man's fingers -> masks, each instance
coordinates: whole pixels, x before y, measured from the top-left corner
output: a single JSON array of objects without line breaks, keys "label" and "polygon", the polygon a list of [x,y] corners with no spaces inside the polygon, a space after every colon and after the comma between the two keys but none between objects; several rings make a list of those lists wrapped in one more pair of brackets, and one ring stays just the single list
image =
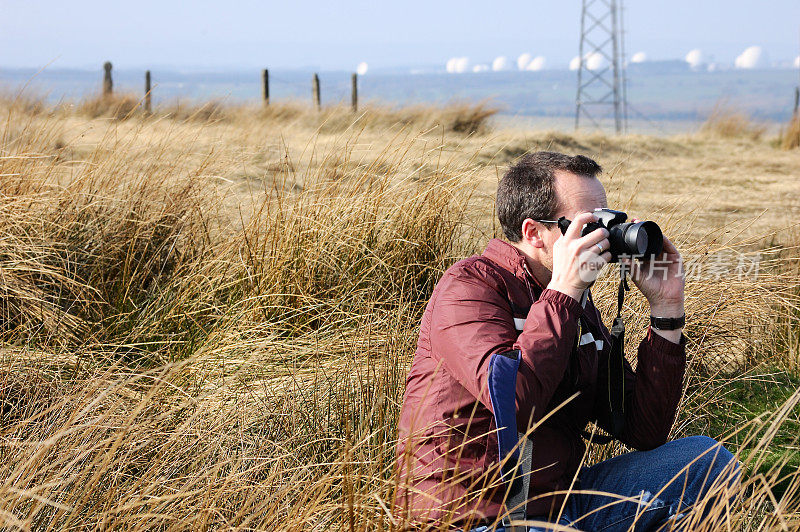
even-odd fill
[{"label": "man's fingers", "polygon": [[587,249],[592,246],[599,244],[604,250],[608,250],[610,247],[610,243],[608,239],[609,233],[607,229],[603,228],[598,228],[587,235],[578,239],[579,245],[582,249]]},{"label": "man's fingers", "polygon": [[663,245],[662,252],[670,254],[679,254],[679,252],[675,245],[665,236],[663,236]]},{"label": "man's fingers", "polygon": [[575,239],[579,238],[584,225],[593,221],[597,221],[597,217],[591,212],[585,212],[576,215],[565,233],[565,236],[570,239]]},{"label": "man's fingers", "polygon": [[581,280],[588,283],[594,282],[603,269],[611,260],[611,253],[607,251],[600,254],[597,253],[597,250],[584,250],[578,258],[578,273]]}]

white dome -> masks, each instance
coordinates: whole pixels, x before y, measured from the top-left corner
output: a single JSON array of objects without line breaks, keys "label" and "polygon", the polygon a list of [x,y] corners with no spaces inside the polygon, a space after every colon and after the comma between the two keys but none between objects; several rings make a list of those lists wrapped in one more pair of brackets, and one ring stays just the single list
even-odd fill
[{"label": "white dome", "polygon": [[362,76],[366,74],[368,70],[368,64],[365,62],[360,62],[357,67],[356,71],[359,76]]},{"label": "white dome", "polygon": [[734,67],[741,69],[746,69],[763,68],[768,66],[768,60],[766,52],[759,46],[750,46],[743,51],[735,60]]},{"label": "white dome", "polygon": [[647,60],[647,56],[645,52],[641,51],[636,53],[631,57],[631,63],[642,63],[646,61]]},{"label": "white dome", "polygon": [[541,71],[544,67],[546,62],[545,57],[541,56],[537,56],[531,60],[527,66],[526,70],[531,71]]},{"label": "white dome", "polygon": [[704,61],[704,57],[702,51],[698,49],[694,49],[686,53],[685,60],[691,68],[698,68]]},{"label": "white dome", "polygon": [[517,66],[519,70],[525,70],[528,66],[532,59],[532,54],[525,52],[520,55],[517,59]]},{"label": "white dome", "polygon": [[[601,70],[608,66],[608,62],[604,56],[597,52],[585,54],[583,61],[585,68],[589,70]],[[569,69],[574,71],[580,67],[580,59],[576,56],[569,62]]]},{"label": "white dome", "polygon": [[794,59],[793,66],[795,68],[800,68],[800,55]]},{"label": "white dome", "polygon": [[494,59],[492,63],[492,71],[503,71],[511,69],[511,64],[509,60],[508,60],[506,56],[499,56]]},{"label": "white dome", "polygon": [[593,71],[598,70],[605,68],[608,64],[607,60],[599,53],[595,52],[595,53],[588,54],[585,58],[586,68]]},{"label": "white dome", "polygon": [[463,73],[469,71],[469,57],[453,57],[448,60],[446,65],[446,69],[448,73]]}]

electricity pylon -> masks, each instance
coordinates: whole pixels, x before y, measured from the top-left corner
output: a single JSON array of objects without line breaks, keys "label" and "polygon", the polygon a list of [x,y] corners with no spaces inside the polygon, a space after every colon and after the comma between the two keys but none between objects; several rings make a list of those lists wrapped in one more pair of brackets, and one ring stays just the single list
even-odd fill
[{"label": "electricity pylon", "polygon": [[579,129],[582,118],[589,120],[595,127],[602,129],[601,122],[613,112],[615,130],[618,134],[627,130],[627,85],[625,67],[624,33],[622,19],[622,0],[582,0],[581,29],[577,85],[575,128]]}]

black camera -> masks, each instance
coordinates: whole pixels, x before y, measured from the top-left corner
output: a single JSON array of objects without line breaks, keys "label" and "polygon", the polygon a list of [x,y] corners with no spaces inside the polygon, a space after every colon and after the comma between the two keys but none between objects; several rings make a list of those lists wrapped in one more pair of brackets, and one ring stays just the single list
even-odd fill
[{"label": "black camera", "polygon": [[[611,262],[618,262],[620,256],[644,260],[657,256],[662,252],[663,244],[663,235],[661,230],[655,222],[650,221],[626,223],[627,214],[623,212],[605,208],[600,208],[592,211],[599,221],[587,223],[580,234],[584,236],[599,228],[606,228],[609,232]],[[557,222],[562,233],[565,233],[571,221],[562,216]]]}]

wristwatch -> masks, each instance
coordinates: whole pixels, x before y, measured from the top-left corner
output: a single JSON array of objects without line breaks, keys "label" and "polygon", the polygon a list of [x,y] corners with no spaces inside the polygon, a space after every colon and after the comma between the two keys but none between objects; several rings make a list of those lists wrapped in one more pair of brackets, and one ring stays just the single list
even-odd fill
[{"label": "wristwatch", "polygon": [[682,328],[685,326],[685,313],[682,317],[674,318],[658,317],[652,316],[650,317],[651,327],[661,330],[674,330]]}]

